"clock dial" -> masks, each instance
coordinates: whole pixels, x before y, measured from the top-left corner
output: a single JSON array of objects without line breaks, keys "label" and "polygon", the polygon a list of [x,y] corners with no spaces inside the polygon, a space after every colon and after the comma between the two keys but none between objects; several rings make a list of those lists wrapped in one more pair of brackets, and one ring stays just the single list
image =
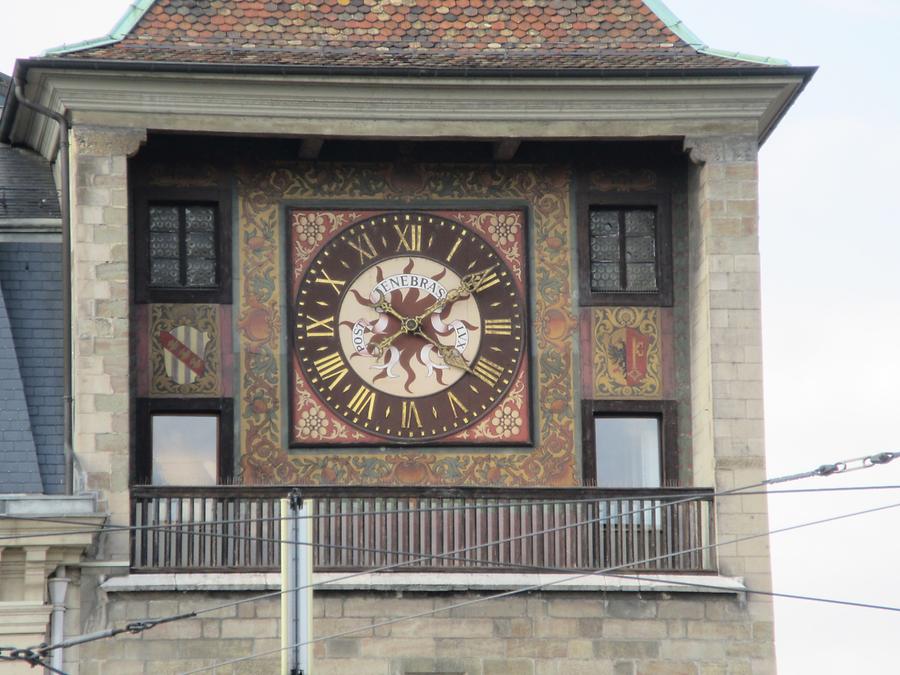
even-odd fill
[{"label": "clock dial", "polygon": [[381,214],[351,224],[320,247],[301,278],[294,302],[294,347],[301,372],[316,396],[345,422],[367,433],[393,442],[410,443],[447,436],[478,422],[502,400],[520,368],[526,347],[524,301],[504,260],[480,234],[450,219],[427,213],[401,212]]}]

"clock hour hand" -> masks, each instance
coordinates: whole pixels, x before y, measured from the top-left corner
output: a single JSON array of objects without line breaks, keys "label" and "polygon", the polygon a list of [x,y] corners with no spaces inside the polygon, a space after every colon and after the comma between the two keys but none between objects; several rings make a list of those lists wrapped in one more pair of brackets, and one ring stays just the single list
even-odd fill
[{"label": "clock hour hand", "polygon": [[369,343],[368,348],[369,353],[376,358],[378,358],[383,355],[390,345],[401,335],[406,332],[401,328],[401,329],[387,337],[374,344]]},{"label": "clock hour hand", "polygon": [[461,279],[460,286],[450,291],[442,298],[436,302],[427,310],[418,317],[419,321],[423,321],[434,312],[441,311],[447,305],[467,297],[477,290],[485,278],[496,266],[496,264],[480,271],[466,275]]},{"label": "clock hour hand", "polygon": [[402,315],[394,309],[385,295],[376,289],[380,299],[372,306],[380,312],[390,314],[399,319],[401,322],[406,320],[407,318]]},{"label": "clock hour hand", "polygon": [[415,333],[435,346],[440,357],[449,365],[464,370],[474,375],[474,372],[459,351],[455,347],[448,345],[444,345],[438,342],[429,336],[424,331],[420,330]]}]

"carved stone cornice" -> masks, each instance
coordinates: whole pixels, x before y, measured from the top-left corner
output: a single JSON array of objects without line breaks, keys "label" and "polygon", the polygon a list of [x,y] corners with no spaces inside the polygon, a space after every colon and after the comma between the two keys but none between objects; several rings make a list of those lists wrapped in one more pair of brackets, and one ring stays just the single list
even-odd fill
[{"label": "carved stone cornice", "polygon": [[756,162],[759,144],[755,136],[746,135],[698,136],[688,136],[684,138],[683,146],[694,164],[714,163]]},{"label": "carved stone cornice", "polygon": [[[509,139],[566,139],[680,137],[713,134],[745,134],[762,139],[803,83],[801,74],[705,77],[490,78],[285,75],[231,73],[182,73],[99,71],[36,68],[30,69],[28,94],[51,108],[66,111],[74,123],[204,133],[276,134],[325,138],[432,138],[496,140]],[[19,109],[11,134],[15,140],[37,147],[42,143],[42,122]]]},{"label": "carved stone cornice", "polygon": [[76,154],[83,156],[121,156],[130,157],[137,153],[142,144],[146,142],[147,136],[145,129],[128,128],[82,125],[72,127],[72,132]]}]

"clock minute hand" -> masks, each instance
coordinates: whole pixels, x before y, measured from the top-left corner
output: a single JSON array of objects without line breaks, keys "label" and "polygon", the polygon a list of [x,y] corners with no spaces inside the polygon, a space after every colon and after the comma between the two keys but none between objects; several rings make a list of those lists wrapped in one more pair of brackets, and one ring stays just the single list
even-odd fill
[{"label": "clock minute hand", "polygon": [[478,290],[484,280],[495,267],[497,267],[497,263],[478,272],[471,273],[466,275],[462,278],[462,287],[464,287],[468,293],[472,293]]},{"label": "clock minute hand", "polygon": [[422,322],[435,312],[441,311],[446,305],[454,302],[465,297],[468,293],[463,286],[450,290],[443,298],[442,298],[437,301],[417,318]]},{"label": "clock minute hand", "polygon": [[381,312],[390,314],[402,321],[404,321],[409,317],[405,317],[395,310],[382,292],[376,289],[380,299],[372,307]]},{"label": "clock minute hand", "polygon": [[421,330],[415,333],[425,339],[437,348],[438,353],[445,363],[451,366],[459,368],[473,374],[475,374],[460,352],[455,347],[448,345],[444,345],[436,341]]}]

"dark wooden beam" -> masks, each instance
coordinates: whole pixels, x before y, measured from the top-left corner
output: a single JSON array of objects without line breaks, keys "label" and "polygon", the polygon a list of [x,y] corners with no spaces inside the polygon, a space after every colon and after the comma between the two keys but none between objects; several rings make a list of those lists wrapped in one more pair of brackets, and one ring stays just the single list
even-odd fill
[{"label": "dark wooden beam", "polygon": [[522,142],[518,139],[505,139],[507,140],[498,141],[493,144],[493,159],[496,161],[508,161],[512,160]]},{"label": "dark wooden beam", "polygon": [[324,143],[324,138],[316,138],[310,137],[302,140],[299,152],[299,158],[308,160],[317,159]]}]

